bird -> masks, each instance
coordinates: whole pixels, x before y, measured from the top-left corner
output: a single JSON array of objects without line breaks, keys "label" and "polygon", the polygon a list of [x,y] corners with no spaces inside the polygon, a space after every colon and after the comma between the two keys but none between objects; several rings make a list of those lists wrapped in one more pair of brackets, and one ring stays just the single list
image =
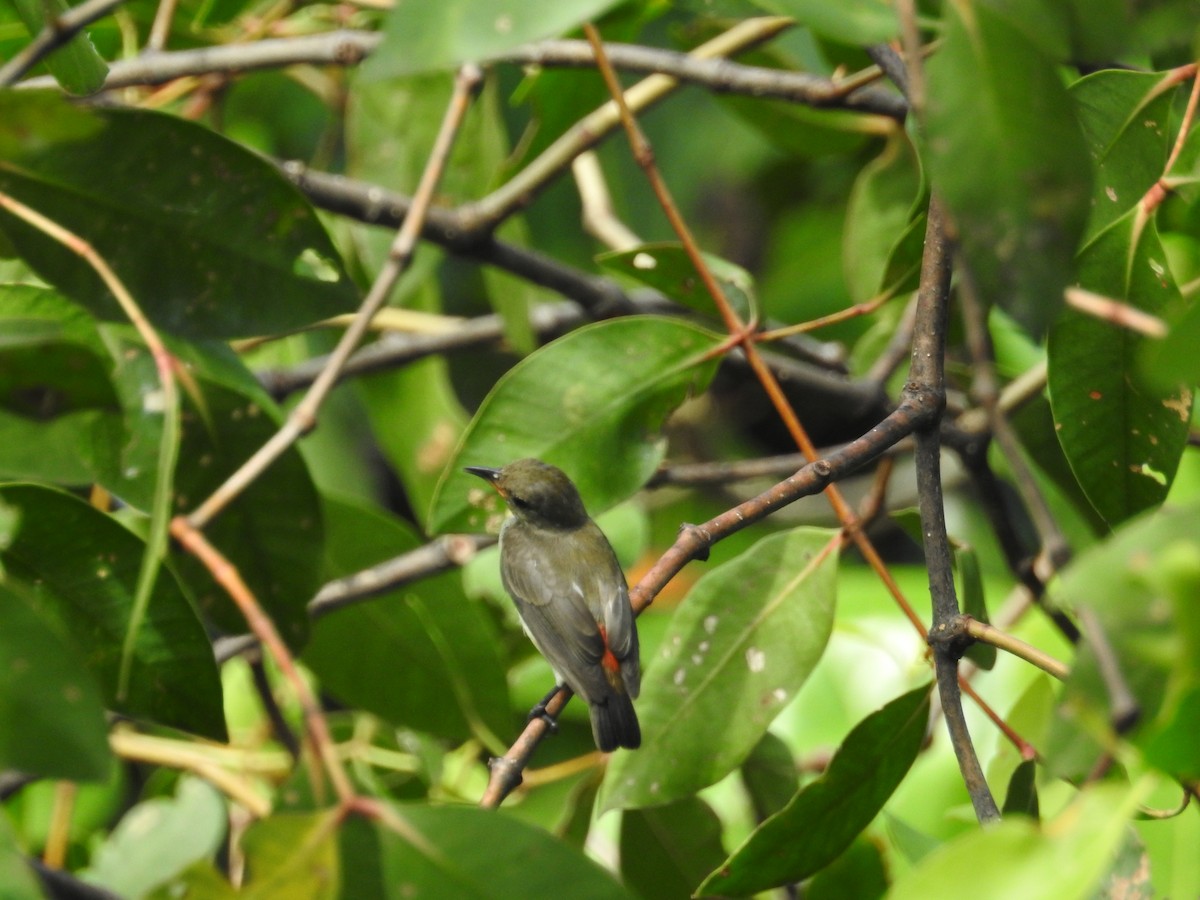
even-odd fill
[{"label": "bird", "polygon": [[[528,457],[497,468],[470,466],[464,470],[492,484],[512,512],[500,529],[500,564],[502,581],[515,606],[527,635],[552,667],[558,684],[567,686],[587,703],[596,747],[605,752],[641,746],[640,726],[632,701],[638,696],[641,678],[638,635],[625,577],[609,541],[587,512],[576,486],[560,468]],[[557,686],[529,713],[531,718],[546,717],[545,705],[557,691]]]}]

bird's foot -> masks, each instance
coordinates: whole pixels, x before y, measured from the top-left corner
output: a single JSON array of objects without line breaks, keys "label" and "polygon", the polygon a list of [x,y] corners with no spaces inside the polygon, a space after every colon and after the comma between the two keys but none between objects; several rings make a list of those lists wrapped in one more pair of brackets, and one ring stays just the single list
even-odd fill
[{"label": "bird's foot", "polygon": [[545,722],[551,734],[556,734],[558,731],[558,724],[555,718],[547,712],[547,705],[556,695],[560,689],[557,685],[546,694],[530,711],[527,717],[527,723],[536,719],[540,719]]}]

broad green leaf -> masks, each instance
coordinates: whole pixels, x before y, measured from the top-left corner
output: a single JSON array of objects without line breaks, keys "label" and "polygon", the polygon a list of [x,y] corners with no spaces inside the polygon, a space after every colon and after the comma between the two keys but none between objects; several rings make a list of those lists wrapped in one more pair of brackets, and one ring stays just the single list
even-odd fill
[{"label": "broad green leaf", "polygon": [[[1200,684],[1200,620],[1194,600],[1200,590],[1200,505],[1162,509],[1127,524],[1108,540],[1075,558],[1062,575],[1054,595],[1060,604],[1091,609],[1116,657],[1116,662],[1141,709],[1139,725],[1126,736],[1145,751],[1149,760],[1179,778],[1200,776],[1200,753],[1190,729],[1197,721],[1195,696]],[[1110,697],[1091,643],[1084,641],[1064,689],[1059,714],[1041,748],[1051,771],[1070,778],[1086,774],[1116,738],[1109,718]]]},{"label": "broad green leaf", "polygon": [[[628,900],[634,896],[593,860],[547,833],[503,813],[463,806],[393,805],[387,810],[392,826],[351,817],[340,828],[343,857],[358,864],[343,866],[342,896],[403,900],[408,897],[457,898],[464,900],[506,900],[517,897],[569,897],[573,900]],[[377,879],[371,878],[371,871],[382,873]]]},{"label": "broad green leaf", "polygon": [[195,862],[212,857],[220,846],[226,832],[228,814],[220,794],[207,783],[192,777],[184,777],[179,781],[174,797],[156,797],[139,803],[126,813],[106,841],[95,850],[90,866],[82,875],[83,880],[111,891],[120,896],[139,897],[168,882]]},{"label": "broad green leaf", "polygon": [[[322,683],[323,688],[348,705],[375,713],[391,722],[452,740],[482,737],[490,748],[511,737],[512,719],[505,671],[499,652],[501,641],[483,605],[463,595],[460,574],[455,572],[426,579],[319,618],[303,658]],[[328,525],[326,578],[342,577],[423,545],[421,539],[395,518],[326,498],[324,511]]]},{"label": "broad green leaf", "polygon": [[38,776],[74,780],[96,780],[106,776],[111,762],[102,697],[98,686],[77,651],[28,604],[23,595],[28,589],[10,578],[0,585],[0,767]]},{"label": "broad green leaf", "polygon": [[340,859],[338,848],[338,831],[342,818],[335,810],[312,813],[277,813],[266,819],[253,823],[246,832],[243,841],[249,876],[247,884],[236,896],[250,900],[335,900],[339,897]]},{"label": "broad green leaf", "polygon": [[1025,815],[1035,820],[1039,819],[1039,803],[1036,782],[1037,764],[1035,760],[1024,760],[1018,765],[1009,782],[1002,809],[1002,814],[1005,818],[1017,814]]},{"label": "broad green leaf", "polygon": [[0,811],[0,883],[6,888],[5,900],[44,900],[45,895],[34,872],[24,856],[6,812]]},{"label": "broad green leaf", "polygon": [[691,896],[708,872],[727,856],[721,841],[722,823],[708,804],[697,797],[688,797],[664,806],[626,811],[621,818],[620,851],[622,881],[646,898],[686,898]]},{"label": "broad green leaf", "polygon": [[[990,622],[987,610],[985,593],[978,555],[974,547],[955,547],[954,555],[957,572],[961,583],[961,594],[964,613],[986,624]],[[997,652],[993,645],[975,641],[967,650],[965,655],[983,669],[990,670],[995,666]]]},{"label": "broad green leaf", "polygon": [[[633,249],[601,254],[596,259],[600,265],[638,280],[687,307],[719,320],[716,303],[708,293],[682,245],[674,242],[641,245]],[[732,308],[744,323],[757,316],[759,311],[752,276],[742,267],[710,254],[704,254],[705,261]]]},{"label": "broad green leaf", "polygon": [[[233,337],[271,333],[299,327],[352,309],[358,296],[310,205],[268,162],[199,125],[170,115],[144,110],[74,106],[55,94],[31,91],[0,94],[0,189],[85,239],[106,260],[151,320],[162,329],[195,337]],[[102,318],[125,321],[124,313],[85,260],[9,213],[0,213],[0,229],[28,264],[52,284]]]},{"label": "broad green leaf", "polygon": [[524,43],[557,36],[599,16],[613,4],[614,0],[527,0],[499,3],[489,0],[445,0],[439,3],[397,3],[385,23],[383,41],[364,66],[365,77],[376,79],[454,67],[464,62],[484,62]]},{"label": "broad green leaf", "polygon": [[1100,885],[1126,832],[1129,821],[1146,792],[1145,785],[1091,784],[1053,820],[1040,829],[1025,817],[1016,816],[984,829],[974,829],[926,856],[918,867],[898,878],[888,896],[890,900],[913,900],[961,894],[968,884],[973,900],[1007,900],[1014,897],[1088,897]]},{"label": "broad green leaf", "polygon": [[[1128,329],[1067,308],[1050,332],[1048,350],[1048,385],[1056,432],[1072,471],[1094,508],[1112,526],[1164,500],[1185,447],[1193,399],[1190,390],[1158,391],[1143,384],[1136,376],[1138,355],[1145,340]],[[1140,230],[1136,208],[1095,237],[1080,254],[1079,280],[1082,287],[1107,297],[1116,298],[1146,312],[1160,315],[1169,305],[1179,303],[1179,294],[1165,266],[1165,257],[1152,220]]]},{"label": "broad green leaf", "polygon": [[713,354],[722,337],[679,321],[649,316],[638,316],[594,324],[572,332],[533,353],[498,380],[469,425],[435,492],[429,528],[434,531],[483,531],[488,516],[499,512],[494,492],[482,490],[478,479],[461,472],[463,466],[500,466],[522,457],[537,457],[566,469],[593,514],[633,493],[650,477],[666,451],[659,430],[667,416],[690,395],[704,390],[719,361]]},{"label": "broad green leaf", "polygon": [[[899,251],[917,214],[914,204],[921,188],[920,175],[910,142],[905,134],[899,133],[889,139],[882,152],[859,172],[848,200],[842,251],[842,262],[851,298],[856,302],[868,301],[895,283],[888,277],[895,266],[891,260]],[[919,266],[920,251],[903,266],[906,275]],[[900,277],[901,286],[908,279]]]},{"label": "broad green leaf", "polygon": [[829,543],[836,540],[836,532],[804,527],[766,537],[745,553],[707,573],[690,591],[687,602],[677,609],[659,654],[648,661],[638,711],[642,726],[642,748],[636,752],[619,751],[612,757],[601,799],[603,808],[636,808],[666,803],[689,795],[723,777],[746,759],[781,709],[793,698],[820,658],[830,634],[835,603],[837,555]]},{"label": "broad green leaf", "polygon": [[885,42],[898,36],[899,20],[893,4],[887,0],[842,0],[836,3],[830,3],[823,0],[757,0],[759,5],[780,15],[790,16],[819,35],[854,46]]},{"label": "broad green leaf", "polygon": [[804,880],[836,859],[873,820],[910,768],[924,740],[928,722],[930,688],[926,685],[897,698],[858,724],[848,735],[822,776],[802,789],[785,808],[762,824],[738,850],[702,884],[699,893],[745,896],[771,887]]},{"label": "broad green leaf", "polygon": [[30,596],[39,612],[62,628],[83,653],[87,666],[100,685],[108,705],[128,715],[222,740],[225,734],[220,683],[210,644],[200,621],[171,573],[165,570],[159,574],[142,629],[138,633],[134,651],[130,694],[124,702],[117,701],[117,675],[144,546],[141,540],[107,516],[67,494],[35,485],[10,484],[0,487],[0,499],[20,511],[20,529],[9,546],[0,551],[4,569],[31,586]]},{"label": "broad green leaf", "polygon": [[1016,29],[987,4],[956,0],[947,4],[943,45],[928,65],[927,167],[933,188],[949,207],[975,280],[985,300],[1000,305],[1036,334],[1050,324],[1061,304],[1062,291],[1071,277],[1076,246],[1086,220],[1091,182],[1087,149],[1076,121],[1073,105],[1054,64],[1024,33]]},{"label": "broad green leaf", "polygon": [[[46,57],[45,64],[56,80],[69,93],[79,95],[92,93],[102,87],[108,72],[108,67],[84,30],[72,36],[63,46],[57,48]],[[14,6],[32,35],[36,36],[44,27],[47,16],[57,18],[70,9],[70,5],[64,0],[14,0]]]},{"label": "broad green leaf", "polygon": [[1170,82],[1161,74],[1115,70],[1105,70],[1080,79],[1071,86],[1070,95],[1078,111],[1078,118],[1096,173],[1086,240],[1092,239],[1139,204],[1144,195],[1163,173],[1172,137],[1169,130],[1171,91],[1165,89]]}]

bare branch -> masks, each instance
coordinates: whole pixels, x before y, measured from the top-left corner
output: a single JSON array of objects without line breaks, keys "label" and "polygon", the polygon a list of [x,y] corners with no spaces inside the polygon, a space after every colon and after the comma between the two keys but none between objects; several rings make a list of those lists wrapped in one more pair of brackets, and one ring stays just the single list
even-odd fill
[{"label": "bare branch", "polygon": [[[85,0],[87,1],[48,21],[30,43],[0,68],[0,87],[10,86],[26,72],[51,52],[66,43],[90,23],[105,16],[124,0]],[[47,78],[48,85],[56,84],[53,78]]]}]

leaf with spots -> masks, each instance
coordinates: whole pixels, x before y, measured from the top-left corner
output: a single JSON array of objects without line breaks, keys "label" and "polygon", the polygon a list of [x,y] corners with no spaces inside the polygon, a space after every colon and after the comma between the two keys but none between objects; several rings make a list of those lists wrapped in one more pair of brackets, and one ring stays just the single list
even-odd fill
[{"label": "leaf with spots", "polygon": [[[11,91],[0,96],[0,189],[80,236],[110,265],[154,324],[165,330],[191,337],[233,337],[257,335],[295,329],[354,308],[358,294],[311,205],[267,161],[194,122],[147,110],[75,106],[53,92]],[[28,265],[66,295],[106,320],[125,321],[125,315],[84,258],[7,212],[1,213],[0,230]]]},{"label": "leaf with spots", "polygon": [[719,359],[713,352],[724,339],[719,335],[677,320],[651,316],[636,316],[598,323],[576,330],[534,352],[506,373],[484,400],[449,461],[434,495],[429,522],[430,531],[483,531],[489,515],[500,514],[497,495],[481,488],[479,480],[461,471],[464,466],[500,466],[522,457],[536,457],[562,467],[573,479],[593,515],[634,493],[652,475],[666,453],[661,428],[668,415],[691,395],[704,390],[714,374]]},{"label": "leaf with spots", "polygon": [[[1090,502],[1110,526],[1164,501],[1187,442],[1192,402],[1192,391],[1181,387],[1166,391],[1144,383],[1139,374],[1139,358],[1146,339],[1130,330],[1071,309],[1064,309],[1050,333],[1048,348],[1048,383],[1051,407],[1058,437],[1075,477]],[[1079,282],[1084,288],[1158,316],[1181,303],[1180,296],[1166,264],[1166,258],[1153,219],[1142,224],[1137,207],[1099,233],[1082,251],[1079,261]]]},{"label": "leaf with spots", "polygon": [[803,527],[765,537],[745,553],[707,573],[693,588],[686,602],[679,607],[655,658],[642,660],[647,669],[637,709],[642,726],[642,748],[636,752],[619,751],[612,757],[600,799],[601,808],[637,808],[664,804],[690,795],[722,778],[746,759],[774,719],[795,695],[821,657],[831,631],[835,605],[838,531]]},{"label": "leaf with spots", "polygon": [[158,575],[143,622],[134,641],[129,695],[120,700],[117,689],[122,643],[126,634],[145,545],[140,538],[98,510],[64,492],[28,484],[0,485],[0,500],[19,511],[21,528],[0,555],[5,570],[30,587],[28,598],[36,611],[71,639],[102,692],[107,706],[128,715],[224,741],[225,728],[220,681],[209,641],[197,615],[170,571],[164,568]]}]

